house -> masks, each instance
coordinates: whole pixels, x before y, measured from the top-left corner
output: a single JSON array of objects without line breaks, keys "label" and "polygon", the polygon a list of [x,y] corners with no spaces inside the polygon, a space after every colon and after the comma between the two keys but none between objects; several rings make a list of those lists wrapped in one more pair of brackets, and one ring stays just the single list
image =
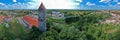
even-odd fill
[{"label": "house", "polygon": [[116,22],[115,18],[107,18],[106,21],[106,23],[115,23]]},{"label": "house", "polygon": [[4,22],[3,21],[4,16],[0,15],[0,23]]},{"label": "house", "polygon": [[110,13],[112,16],[116,16],[118,15],[114,12],[110,12]]},{"label": "house", "polygon": [[64,15],[64,13],[57,12],[53,11],[55,12],[52,12],[52,18],[65,18]]},{"label": "house", "polygon": [[4,16],[4,20],[5,22],[9,22],[11,20],[10,16]]},{"label": "house", "polygon": [[31,28],[33,26],[39,27],[38,26],[38,19],[36,18],[34,18],[30,16],[25,16],[24,15],[23,20],[28,23],[27,25]]},{"label": "house", "polygon": [[117,17],[118,22],[120,22],[120,16]]}]

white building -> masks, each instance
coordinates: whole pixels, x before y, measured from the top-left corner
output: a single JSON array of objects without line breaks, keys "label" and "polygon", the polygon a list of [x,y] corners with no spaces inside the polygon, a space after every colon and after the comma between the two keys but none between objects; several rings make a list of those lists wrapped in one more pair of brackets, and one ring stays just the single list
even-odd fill
[{"label": "white building", "polygon": [[112,16],[116,16],[118,15],[114,12],[110,12],[110,13]]},{"label": "white building", "polygon": [[4,19],[5,22],[9,22],[11,20],[10,16],[5,16]]},{"label": "white building", "polygon": [[117,21],[113,18],[107,18],[106,21],[106,23],[115,23]]},{"label": "white building", "polygon": [[64,15],[64,13],[57,12],[53,11],[55,12],[52,12],[52,18],[65,18]]}]

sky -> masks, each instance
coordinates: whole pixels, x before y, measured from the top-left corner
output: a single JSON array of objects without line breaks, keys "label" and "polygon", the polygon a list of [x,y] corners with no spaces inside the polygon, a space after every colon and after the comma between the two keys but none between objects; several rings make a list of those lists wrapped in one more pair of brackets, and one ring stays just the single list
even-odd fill
[{"label": "sky", "polygon": [[0,0],[0,9],[38,9],[41,3],[42,2],[46,8],[47,9],[72,9],[85,10],[104,10],[102,9],[108,10],[112,10],[110,9],[115,10],[119,10],[120,8],[120,0]]},{"label": "sky", "polygon": [[120,8],[120,0],[76,0],[78,1],[74,0],[74,2],[75,2],[77,7],[75,8],[78,9],[91,9],[89,10],[93,9],[100,10],[98,9],[102,10],[104,9],[107,10],[119,10]]}]

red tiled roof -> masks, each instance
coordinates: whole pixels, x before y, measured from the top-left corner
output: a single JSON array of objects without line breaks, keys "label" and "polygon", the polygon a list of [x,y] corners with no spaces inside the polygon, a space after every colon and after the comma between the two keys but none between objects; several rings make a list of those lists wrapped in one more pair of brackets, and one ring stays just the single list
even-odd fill
[{"label": "red tiled roof", "polygon": [[107,20],[116,20],[113,18],[107,18]]},{"label": "red tiled roof", "polygon": [[38,26],[38,20],[35,18],[30,17],[32,16],[24,16],[23,19],[30,24],[28,25],[32,27],[33,26],[39,27]]},{"label": "red tiled roof", "polygon": [[117,14],[115,12],[111,12],[113,14]]},{"label": "red tiled roof", "polygon": [[3,19],[6,18],[10,18],[10,16],[6,16],[0,15],[0,21],[1,23]]},{"label": "red tiled roof", "polygon": [[4,16],[4,18],[11,18],[8,16]]},{"label": "red tiled roof", "polygon": [[5,16],[0,15],[0,22],[2,22],[2,21],[4,17]]}]

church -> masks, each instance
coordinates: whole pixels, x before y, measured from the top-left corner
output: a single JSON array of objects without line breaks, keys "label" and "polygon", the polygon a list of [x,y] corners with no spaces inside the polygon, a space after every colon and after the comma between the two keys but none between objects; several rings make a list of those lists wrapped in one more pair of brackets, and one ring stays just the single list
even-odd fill
[{"label": "church", "polygon": [[42,2],[40,6],[38,9],[38,29],[43,32],[46,31],[46,9],[43,4]]}]

